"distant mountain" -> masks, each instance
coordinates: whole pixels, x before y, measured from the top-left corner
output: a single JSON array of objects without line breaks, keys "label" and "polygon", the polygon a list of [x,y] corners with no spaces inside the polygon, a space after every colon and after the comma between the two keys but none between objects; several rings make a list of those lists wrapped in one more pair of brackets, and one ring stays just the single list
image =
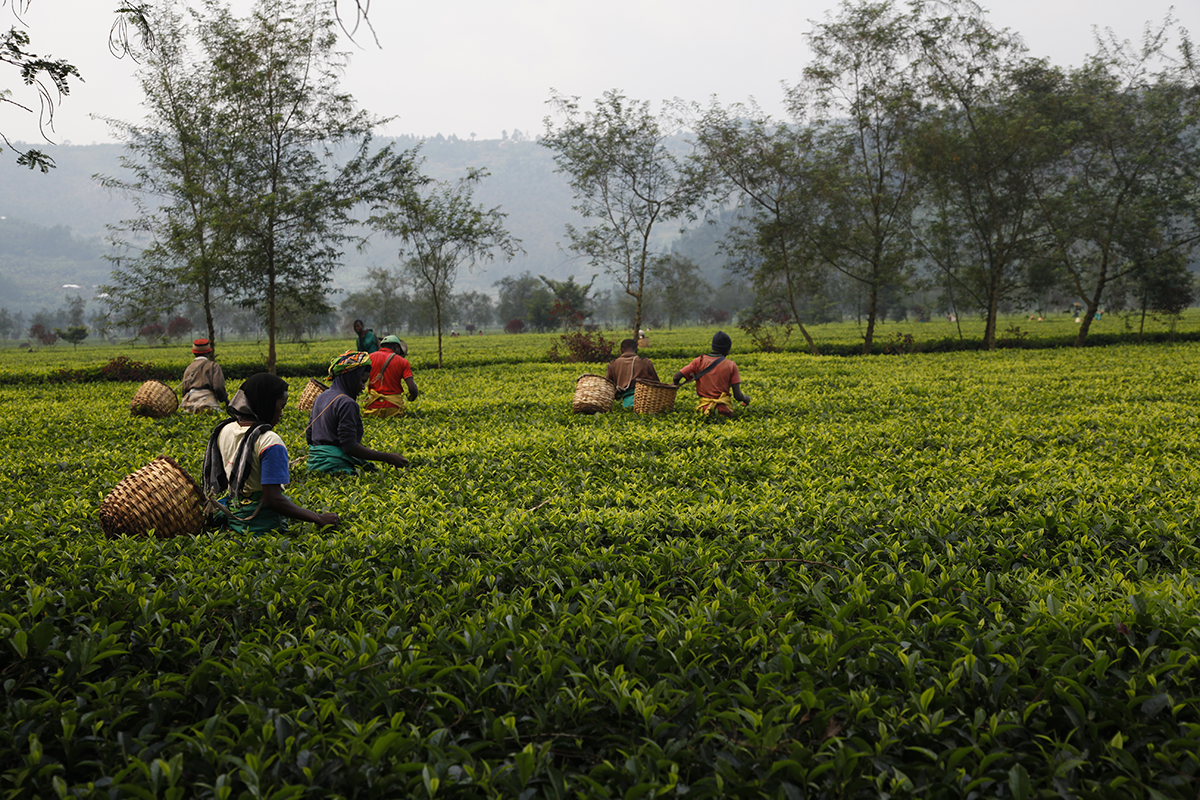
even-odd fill
[{"label": "distant mountain", "polygon": [[108,247],[99,236],[84,238],[76,235],[66,225],[44,226],[3,214],[0,218],[0,306],[15,311],[33,311],[61,307],[67,296],[80,296],[88,300],[95,295],[98,285],[108,281],[111,265],[103,256]]},{"label": "distant mountain", "polygon": [[56,160],[57,167],[46,174],[18,166],[7,150],[0,158],[0,217],[21,220],[45,227],[66,226],[76,235],[87,239],[105,236],[107,226],[133,214],[133,204],[120,195],[113,195],[92,178],[96,174],[116,175],[120,170],[119,159],[124,147],[115,143],[102,145],[42,147]]},{"label": "distant mountain", "polygon": [[[483,167],[491,174],[478,185],[475,201],[489,208],[499,206],[507,216],[508,231],[521,240],[525,252],[509,263],[492,263],[480,274],[461,273],[457,286],[461,290],[490,290],[494,283],[504,277],[528,271],[563,280],[570,275],[582,275],[588,268],[572,254],[559,249],[559,244],[565,237],[564,228],[567,223],[580,224],[581,218],[572,208],[573,195],[565,179],[557,173],[551,152],[530,139],[482,140],[473,141],[438,136],[421,142],[414,137],[398,137],[395,141],[398,147],[408,149],[420,145],[420,154],[425,157],[424,172],[435,179],[444,180],[456,177],[471,167]],[[373,252],[382,250],[389,263],[397,263],[382,243],[374,247]]]}]

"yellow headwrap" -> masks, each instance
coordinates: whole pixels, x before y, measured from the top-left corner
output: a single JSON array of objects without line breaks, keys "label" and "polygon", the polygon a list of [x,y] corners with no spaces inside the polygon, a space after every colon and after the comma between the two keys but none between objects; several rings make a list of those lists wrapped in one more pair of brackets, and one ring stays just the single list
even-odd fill
[{"label": "yellow headwrap", "polygon": [[354,350],[349,350],[332,360],[329,367],[328,376],[331,379],[341,374],[358,368],[370,364],[370,358],[368,353]]}]

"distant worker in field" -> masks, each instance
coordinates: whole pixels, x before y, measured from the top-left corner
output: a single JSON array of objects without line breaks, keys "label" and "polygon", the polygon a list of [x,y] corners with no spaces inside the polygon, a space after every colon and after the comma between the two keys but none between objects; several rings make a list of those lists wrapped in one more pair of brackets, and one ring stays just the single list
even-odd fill
[{"label": "distant worker in field", "polygon": [[180,389],[182,397],[182,410],[191,413],[207,413],[213,411],[220,411],[221,405],[229,402],[223,372],[216,362],[213,346],[207,338],[194,339],[191,352],[196,356],[184,371]]},{"label": "distant worker in field", "polygon": [[363,415],[384,418],[405,414],[405,404],[404,391],[407,386],[407,401],[415,401],[418,396],[418,389],[410,363],[406,358],[408,350],[406,343],[394,335],[387,335],[381,342],[381,349],[370,355],[370,376],[368,382],[367,403]]},{"label": "distant worker in field", "polygon": [[638,342],[633,339],[626,339],[621,342],[621,354],[607,365],[606,378],[616,385],[615,400],[621,402],[625,408],[633,408],[635,381],[640,378],[658,382],[659,378],[651,360],[638,354]]},{"label": "distant worker in field", "polygon": [[362,319],[356,319],[353,323],[353,329],[357,335],[356,350],[370,354],[379,351],[379,341],[372,329],[365,328]]},{"label": "distant worker in field", "polygon": [[734,410],[732,403],[733,398],[747,407],[750,403],[750,398],[742,392],[740,377],[736,363],[727,358],[732,346],[731,338],[725,333],[719,331],[713,336],[710,354],[701,355],[673,375],[673,383],[677,385],[683,380],[694,380],[700,401],[697,408],[701,413],[710,413],[715,409],[720,415],[731,416]]},{"label": "distant worker in field", "polygon": [[409,461],[400,454],[373,450],[362,445],[364,431],[361,413],[356,399],[366,386],[370,375],[371,357],[367,352],[349,351],[332,360],[329,370],[330,388],[317,395],[310,413],[310,423],[305,436],[309,445],[308,468],[312,471],[351,474],[359,467],[369,471],[376,469],[372,462],[380,462],[399,467],[407,466]]},{"label": "distant worker in field", "polygon": [[210,509],[223,528],[238,532],[255,534],[287,530],[290,519],[311,522],[319,526],[338,525],[338,514],[313,512],[297,505],[283,494],[282,487],[290,483],[288,452],[280,436],[272,428],[279,423],[287,401],[288,385],[282,378],[266,373],[258,373],[245,381],[228,406],[229,418],[217,425],[209,439],[203,462],[203,487]]}]

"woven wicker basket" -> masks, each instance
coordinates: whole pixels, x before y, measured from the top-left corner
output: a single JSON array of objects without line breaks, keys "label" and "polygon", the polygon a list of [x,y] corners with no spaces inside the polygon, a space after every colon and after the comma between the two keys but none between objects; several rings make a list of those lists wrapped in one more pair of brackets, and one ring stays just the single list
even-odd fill
[{"label": "woven wicker basket", "polygon": [[605,377],[593,374],[584,374],[577,379],[573,402],[573,411],[578,414],[607,413],[612,407],[615,395],[615,385]]},{"label": "woven wicker basket", "polygon": [[317,396],[328,388],[325,384],[316,379],[310,378],[302,391],[297,404],[298,409],[302,411],[307,411],[311,410]]},{"label": "woven wicker basket", "polygon": [[640,414],[655,413],[674,410],[675,403],[678,387],[672,384],[638,378],[635,382],[633,411]]},{"label": "woven wicker basket", "polygon": [[143,383],[136,392],[131,402],[130,408],[133,415],[160,418],[170,415],[178,409],[179,402],[174,390],[166,384],[157,380],[150,380]]},{"label": "woven wicker basket", "polygon": [[638,348],[648,347],[650,344],[650,338],[640,338],[637,343]]},{"label": "woven wicker basket", "polygon": [[160,456],[144,467],[121,480],[103,501],[99,509],[99,517],[103,532],[110,537],[148,535],[152,530],[154,537],[162,539],[183,535],[195,535],[200,533],[205,519],[201,490],[192,477],[170,457]]}]

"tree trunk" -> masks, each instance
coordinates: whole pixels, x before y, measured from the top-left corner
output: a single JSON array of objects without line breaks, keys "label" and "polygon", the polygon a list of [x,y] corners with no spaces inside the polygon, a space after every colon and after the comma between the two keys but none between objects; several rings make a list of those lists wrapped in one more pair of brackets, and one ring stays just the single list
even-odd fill
[{"label": "tree trunk", "polygon": [[781,246],[781,252],[783,259],[785,282],[787,289],[788,303],[797,327],[805,339],[812,355],[820,355],[814,340],[801,321],[796,302],[789,252],[785,241]]},{"label": "tree trunk", "polygon": [[273,257],[269,256],[267,296],[268,312],[267,318],[268,330],[268,349],[267,372],[272,375],[276,374],[276,345],[275,341],[276,323],[276,277]]},{"label": "tree trunk", "polygon": [[1081,321],[1080,327],[1075,341],[1072,346],[1079,348],[1083,346],[1085,340],[1091,323],[1094,318],[1094,308],[1089,305]]},{"label": "tree trunk", "polygon": [[1075,347],[1084,347],[1084,341],[1087,337],[1087,331],[1092,325],[1092,320],[1096,318],[1096,313],[1100,307],[1100,297],[1104,297],[1104,287],[1109,283],[1108,255],[1105,254],[1105,258],[1100,267],[1100,276],[1096,284],[1096,291],[1092,292],[1091,300],[1084,296],[1084,300],[1087,304],[1087,311],[1084,315],[1084,320],[1079,327],[1079,333],[1075,337]]},{"label": "tree trunk", "polygon": [[868,313],[867,320],[867,325],[862,355],[870,355],[872,351],[873,336],[876,320],[876,313],[878,297],[878,287],[876,283],[872,283],[870,288]]},{"label": "tree trunk", "polygon": [[801,321],[798,312],[792,286],[790,271],[787,276],[788,302],[798,329],[806,340],[812,355],[819,355],[819,351],[814,340]]},{"label": "tree trunk", "polygon": [[1096,291],[1091,299],[1087,301],[1087,308],[1082,320],[1080,328],[1073,346],[1078,348],[1083,346],[1091,324],[1099,307],[1099,300],[1102,295],[1103,289],[1105,285],[1105,281],[1102,277],[1098,283]]},{"label": "tree trunk", "polygon": [[635,297],[636,301],[635,308],[635,315],[632,336],[635,340],[641,339],[640,334],[643,324],[642,320],[643,308],[644,286],[648,241],[643,237],[639,268],[636,274],[637,278],[637,293],[631,291],[627,285],[627,293]]},{"label": "tree trunk", "polygon": [[989,287],[987,316],[982,349],[991,351],[996,349],[996,331],[998,319],[998,305],[1000,290],[1000,270],[997,265],[993,265],[993,270]]},{"label": "tree trunk", "polygon": [[813,338],[802,323],[798,319],[796,322],[799,330],[804,337],[809,346],[810,352],[813,355],[819,355],[819,351]]},{"label": "tree trunk", "polygon": [[215,323],[213,319],[211,297],[211,286],[207,280],[204,282],[203,295],[203,303],[205,315],[206,326],[210,343],[216,343]]},{"label": "tree trunk", "polygon": [[628,291],[627,293],[635,298],[635,316],[631,338],[640,339],[639,333],[642,328],[643,296],[641,292],[636,292]]},{"label": "tree trunk", "polygon": [[958,332],[960,343],[964,340],[961,324],[961,316],[958,310],[955,298],[953,292],[953,282],[948,280],[947,285],[947,290],[951,305],[951,312]]},{"label": "tree trunk", "polygon": [[439,295],[436,285],[431,285],[433,292],[433,300],[435,308],[435,321],[437,334],[438,350],[438,369],[443,369],[443,349],[442,322]]}]

